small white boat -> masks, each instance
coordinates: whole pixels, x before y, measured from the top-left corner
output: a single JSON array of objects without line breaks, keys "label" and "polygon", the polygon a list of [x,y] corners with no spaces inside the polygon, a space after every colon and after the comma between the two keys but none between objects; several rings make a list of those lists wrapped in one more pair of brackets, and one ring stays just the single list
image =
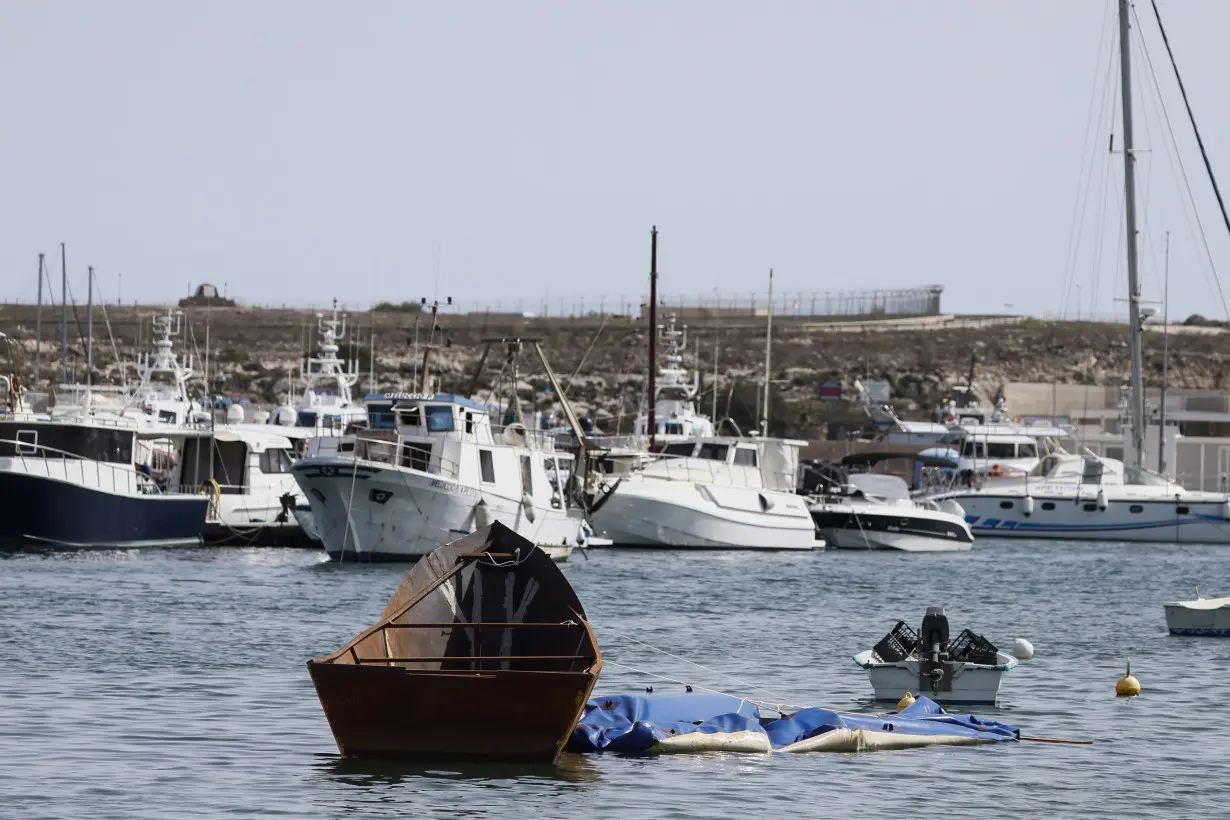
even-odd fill
[{"label": "small white boat", "polygon": [[1201,598],[1197,588],[1197,596],[1195,600],[1175,602],[1164,604],[1165,617],[1170,634],[1188,636],[1230,637],[1230,597],[1214,598]]},{"label": "small white boat", "polygon": [[940,505],[925,499],[910,499],[908,484],[899,477],[885,474],[857,473],[846,476],[848,483],[819,495],[809,508],[817,529],[831,547],[853,549],[879,549],[912,552],[945,552],[970,551],[974,538],[956,502],[947,501]]},{"label": "small white boat", "polygon": [[918,693],[942,703],[995,704],[1003,673],[1016,667],[1019,661],[1032,658],[1032,648],[1027,641],[1018,640],[1014,647],[1015,657],[999,650],[982,636],[965,629],[950,642],[948,623],[943,607],[928,607],[919,635],[901,620],[874,648],[853,656],[855,663],[866,670],[877,701],[899,701],[907,692]]}]

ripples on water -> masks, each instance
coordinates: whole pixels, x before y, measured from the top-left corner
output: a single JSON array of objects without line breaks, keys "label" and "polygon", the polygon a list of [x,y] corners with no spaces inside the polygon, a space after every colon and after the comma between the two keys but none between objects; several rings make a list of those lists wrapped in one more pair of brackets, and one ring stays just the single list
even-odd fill
[{"label": "ripples on water", "polygon": [[[1027,744],[853,755],[708,755],[636,759],[612,755],[564,756],[557,768],[341,761],[303,663],[337,648],[376,619],[407,567],[330,565],[312,551],[231,549],[3,554],[0,562],[0,816],[64,818],[289,816],[609,817],[938,816],[1225,817],[1230,751],[1222,723],[1230,711],[1230,640],[1168,637],[1160,604],[1202,589],[1207,595],[1230,594],[1230,549],[1198,546],[1092,545],[981,540],[970,554],[594,552],[565,566],[611,663],[601,675],[598,692],[680,688],[630,672],[628,666],[735,692],[737,685],[629,641],[629,635],[763,687],[754,697],[872,711],[869,683],[849,656],[874,644],[900,617],[917,627],[927,605],[945,605],[954,633],[969,625],[1003,647],[1020,635],[1035,643],[1037,658],[1005,676],[1000,707],[979,712],[1020,726],[1026,735],[1095,739],[1094,747]],[[1140,699],[1116,700],[1113,687],[1128,658],[1145,691]]]}]

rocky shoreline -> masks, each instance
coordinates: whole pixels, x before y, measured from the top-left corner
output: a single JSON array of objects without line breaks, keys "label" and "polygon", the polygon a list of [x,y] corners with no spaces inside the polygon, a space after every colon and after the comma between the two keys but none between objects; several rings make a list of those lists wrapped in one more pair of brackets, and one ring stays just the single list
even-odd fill
[{"label": "rocky shoreline", "polygon": [[[1028,320],[978,327],[944,325],[835,332],[815,319],[775,318],[772,363],[772,432],[821,439],[828,424],[862,425],[864,416],[851,402],[821,402],[817,393],[820,381],[840,380],[847,398],[856,379],[886,380],[893,388],[893,402],[904,417],[921,418],[957,384],[964,383],[974,365],[976,390],[988,401],[1008,381],[1117,386],[1125,382],[1130,367],[1125,325]],[[486,338],[537,338],[580,412],[598,418],[625,417],[624,430],[636,412],[647,369],[647,322],[636,317],[529,318],[512,315],[441,315],[432,334],[430,314],[394,312],[351,313],[342,352],[359,360],[361,392],[415,388],[424,347],[431,336],[432,389],[464,393],[475,371]],[[184,337],[176,339],[178,353],[193,352],[197,372],[202,371],[208,323],[210,384],[214,392],[263,404],[282,404],[305,351],[315,346],[315,311],[230,307],[187,309]],[[715,332],[718,340],[717,416],[729,416],[744,430],[754,423],[763,368],[765,331],[763,318],[746,316],[696,319],[689,329],[687,367],[702,374],[701,411],[711,411]],[[158,307],[109,307],[95,312],[94,382],[120,384],[126,372],[133,379],[135,357],[149,347],[149,317]],[[1169,335],[1169,383],[1172,388],[1230,389],[1230,335],[1218,327]],[[0,369],[15,372],[27,386],[33,378],[35,307],[31,305],[0,306],[0,328],[12,339],[12,346],[0,344]],[[546,375],[530,349],[518,359],[517,385],[523,404],[541,411],[554,407]],[[78,379],[83,379],[85,311],[80,307],[69,315],[69,366]],[[1146,385],[1160,385],[1163,359],[1161,331],[1152,328],[1144,337]],[[43,309],[43,379],[59,368],[58,330],[50,310]],[[493,352],[479,382],[479,398],[511,382],[512,368]],[[375,337],[375,385],[370,384],[372,333]]]}]

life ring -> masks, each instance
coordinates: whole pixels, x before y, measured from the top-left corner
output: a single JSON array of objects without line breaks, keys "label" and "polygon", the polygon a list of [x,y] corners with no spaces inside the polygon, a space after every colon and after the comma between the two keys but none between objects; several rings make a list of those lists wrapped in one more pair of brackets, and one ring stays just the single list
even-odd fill
[{"label": "life ring", "polygon": [[1000,465],[997,464],[992,466],[991,470],[989,471],[988,475],[992,477],[1000,477],[1004,475],[1004,473]]}]

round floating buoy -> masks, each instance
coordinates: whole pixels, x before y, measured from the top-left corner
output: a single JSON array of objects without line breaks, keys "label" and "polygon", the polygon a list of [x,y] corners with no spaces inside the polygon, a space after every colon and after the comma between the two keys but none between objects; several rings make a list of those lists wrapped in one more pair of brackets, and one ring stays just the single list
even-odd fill
[{"label": "round floating buoy", "polygon": [[1023,661],[1032,659],[1034,656],[1034,647],[1028,640],[1020,638],[1015,639],[1012,652],[1014,657]]},{"label": "round floating buoy", "polygon": [[1132,697],[1140,695],[1141,691],[1141,685],[1138,679],[1131,675],[1129,662],[1126,668],[1125,675],[1116,683],[1116,695],[1120,697]]},{"label": "round floating buoy", "polygon": [[914,704],[916,700],[912,693],[907,691],[897,704],[896,711],[900,712]]}]

